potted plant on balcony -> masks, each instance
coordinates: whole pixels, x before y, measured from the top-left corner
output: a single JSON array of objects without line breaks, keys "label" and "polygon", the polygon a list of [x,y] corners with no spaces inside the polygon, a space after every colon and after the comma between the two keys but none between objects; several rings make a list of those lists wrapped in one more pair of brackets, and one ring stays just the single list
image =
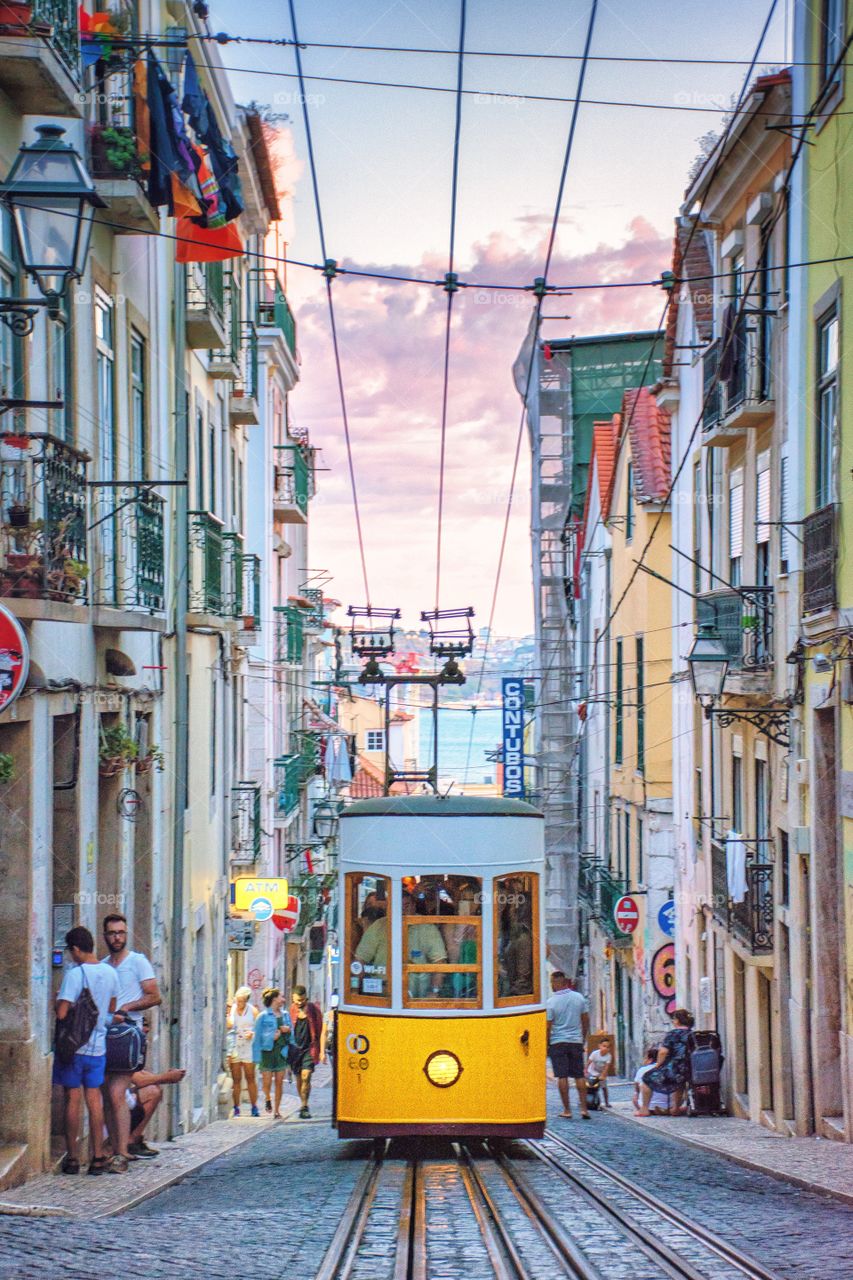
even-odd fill
[{"label": "potted plant on balcony", "polygon": [[9,504],[7,511],[7,517],[9,525],[14,528],[24,528],[28,526],[30,522],[30,510],[28,504],[20,501],[16,501]]},{"label": "potted plant on balcony", "polygon": [[158,745],[154,744],[148,750],[145,756],[136,759],[135,765],[137,774],[147,774],[155,765],[158,771],[162,772],[165,764],[165,759],[163,751]]},{"label": "potted plant on balcony", "polygon": [[10,753],[0,752],[0,783],[8,783],[14,780],[15,775],[14,758]]},{"label": "potted plant on balcony", "polygon": [[88,575],[89,567],[86,563],[69,556],[64,556],[47,573],[48,591],[50,599],[67,601],[75,599],[79,594],[82,583]]},{"label": "potted plant on balcony", "polygon": [[130,127],[119,125],[94,125],[90,134],[93,173],[105,177],[114,176],[140,178],[141,170],[135,135]]},{"label": "potted plant on balcony", "polygon": [[119,723],[102,730],[100,736],[99,759],[99,772],[102,777],[114,777],[137,759],[138,749],[136,741],[128,732],[124,725]]}]

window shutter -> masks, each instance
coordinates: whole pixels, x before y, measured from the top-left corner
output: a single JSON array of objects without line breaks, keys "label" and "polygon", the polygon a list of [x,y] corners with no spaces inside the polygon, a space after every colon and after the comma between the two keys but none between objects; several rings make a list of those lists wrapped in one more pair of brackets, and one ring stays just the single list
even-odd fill
[{"label": "window shutter", "polygon": [[769,450],[764,450],[757,459],[756,498],[756,539],[759,544],[770,541],[770,526],[769,522],[771,518],[770,493],[770,455]]},{"label": "window shutter", "polygon": [[729,482],[729,554],[731,559],[737,559],[741,557],[743,552],[743,471],[741,467],[730,473]]},{"label": "window shutter", "polygon": [[780,531],[780,570],[783,574],[788,572],[791,547],[790,534],[785,523],[790,517],[788,457],[783,455],[780,460],[780,501],[779,505],[781,526]]}]

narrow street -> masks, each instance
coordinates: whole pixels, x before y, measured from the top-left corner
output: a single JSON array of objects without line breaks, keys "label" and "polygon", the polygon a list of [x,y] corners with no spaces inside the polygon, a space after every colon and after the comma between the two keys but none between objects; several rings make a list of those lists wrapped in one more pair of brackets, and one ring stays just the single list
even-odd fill
[{"label": "narrow street", "polygon": [[[0,1216],[0,1275],[6,1280],[77,1280],[98,1258],[98,1272],[154,1279],[200,1276],[223,1280],[247,1273],[260,1280],[317,1275],[348,1204],[373,1154],[370,1142],[338,1142],[328,1127],[329,1090],[317,1090],[313,1121],[289,1120],[265,1131],[128,1212],[95,1221]],[[590,1124],[559,1121],[556,1092],[549,1088],[549,1131],[617,1171],[757,1262],[768,1274],[789,1280],[840,1280],[853,1275],[853,1263],[843,1242],[850,1236],[851,1206],[836,1198],[816,1194],[653,1132],[613,1114],[597,1113]],[[393,1278],[399,1209],[407,1167],[415,1157],[423,1162],[427,1276],[432,1280],[476,1280],[496,1274],[460,1177],[461,1166],[449,1141],[415,1144],[403,1140],[390,1144],[368,1224],[350,1274],[366,1280]],[[669,1274],[649,1263],[642,1269],[635,1245],[572,1191],[561,1176],[541,1165],[524,1143],[510,1143],[505,1153],[573,1242],[607,1280]],[[471,1144],[471,1155],[531,1277],[555,1273],[553,1256],[477,1144]],[[686,1254],[702,1277],[725,1280],[744,1273],[694,1243]],[[685,1242],[671,1226],[658,1237],[677,1253]],[[84,1177],[79,1186],[81,1202],[93,1187]],[[627,1086],[614,1086],[614,1102],[627,1095]],[[558,1152],[558,1143],[546,1139],[540,1148]],[[122,1181],[130,1196],[134,1171]]]}]

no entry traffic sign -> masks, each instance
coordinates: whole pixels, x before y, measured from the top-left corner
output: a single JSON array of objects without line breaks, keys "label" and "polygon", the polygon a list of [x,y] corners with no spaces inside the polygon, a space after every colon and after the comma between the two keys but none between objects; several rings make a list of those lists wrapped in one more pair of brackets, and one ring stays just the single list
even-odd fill
[{"label": "no entry traffic sign", "polygon": [[614,907],[614,919],[617,926],[623,933],[630,934],[634,932],[639,922],[639,910],[636,900],[628,894],[618,900]]},{"label": "no entry traffic sign", "polygon": [[26,636],[17,618],[4,606],[0,605],[0,711],[6,708],[19,696],[26,684],[29,668],[29,652]]},{"label": "no entry traffic sign", "polygon": [[298,922],[300,910],[300,900],[294,896],[289,896],[286,908],[276,910],[272,917],[273,923],[280,931],[287,932],[293,930]]}]

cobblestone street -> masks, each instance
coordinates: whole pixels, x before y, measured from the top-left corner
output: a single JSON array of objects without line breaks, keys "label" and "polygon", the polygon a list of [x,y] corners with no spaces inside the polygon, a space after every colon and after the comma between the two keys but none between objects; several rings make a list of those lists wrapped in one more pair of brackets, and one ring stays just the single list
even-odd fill
[{"label": "cobblestone street", "polygon": [[[115,1216],[86,1220],[85,1212],[104,1213],[105,1194],[132,1199],[135,1185],[155,1178],[154,1162],[121,1178],[55,1180],[66,1197],[71,1186],[83,1213],[73,1219],[0,1214],[0,1276],[5,1280],[76,1280],[87,1274],[119,1275],[130,1280],[194,1277],[228,1280],[242,1273],[263,1280],[295,1275],[307,1280],[315,1275],[370,1152],[370,1144],[336,1141],[327,1125],[330,1091],[316,1091],[311,1122],[292,1119],[272,1126],[260,1121],[261,1132],[246,1141],[246,1121],[221,1126],[239,1145],[184,1176],[180,1182]],[[768,1271],[787,1280],[845,1280],[853,1275],[849,1246],[852,1209],[839,1199],[812,1192],[611,1114],[599,1113],[589,1125],[556,1119],[556,1097],[550,1097],[552,1129],[755,1257]],[[478,1228],[448,1162],[447,1179],[431,1165],[427,1176],[429,1276],[473,1280],[491,1274]],[[566,1230],[584,1242],[607,1276],[628,1275],[608,1248],[615,1249],[612,1226],[597,1232],[589,1209],[518,1146],[511,1156],[533,1181]],[[370,1280],[389,1275],[389,1244],[395,1230],[394,1201],[407,1148],[394,1143],[377,1202],[377,1224],[354,1274]],[[541,1251],[532,1239],[527,1245],[533,1274],[545,1274]],[[735,1274],[721,1266],[715,1276]],[[515,1209],[513,1223],[525,1222]]]}]

